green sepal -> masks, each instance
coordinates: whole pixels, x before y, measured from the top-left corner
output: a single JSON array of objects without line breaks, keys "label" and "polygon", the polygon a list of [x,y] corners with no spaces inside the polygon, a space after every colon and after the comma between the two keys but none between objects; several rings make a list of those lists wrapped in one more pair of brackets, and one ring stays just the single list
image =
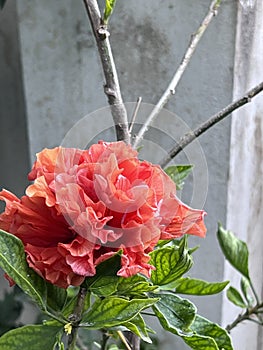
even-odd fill
[{"label": "green sepal", "polygon": [[160,299],[157,303],[152,306],[153,310],[159,320],[161,324],[164,329],[178,335],[184,335],[191,332],[189,328],[194,320],[196,312],[196,306],[188,300],[180,297],[171,292],[159,293],[161,294],[156,293],[152,294]]},{"label": "green sepal", "polygon": [[221,282],[215,282],[213,283],[197,279],[193,279],[188,277],[184,278],[181,278],[167,285],[161,286],[160,289],[164,290],[168,290],[175,289],[175,292],[181,294],[195,295],[202,296],[207,295],[211,295],[219,293],[229,284],[229,281]]},{"label": "green sepal", "polygon": [[109,19],[113,12],[116,2],[116,0],[105,0],[105,6],[103,20],[104,23],[107,24]]},{"label": "green sepal", "polygon": [[187,239],[180,240],[180,246],[173,246],[163,247],[155,250],[150,254],[151,258],[150,263],[151,265],[155,266],[156,269],[152,271],[151,278],[153,284],[160,286],[168,284],[178,279],[185,273],[190,269],[193,263],[192,257],[189,253],[187,246]]},{"label": "green sepal", "polygon": [[218,229],[217,235],[219,242],[221,248],[226,258],[234,268],[238,271],[249,280],[251,278],[249,277],[248,260],[249,254],[247,244],[241,240],[236,237],[232,232],[224,229],[220,223]]},{"label": "green sepal", "polygon": [[23,327],[17,328],[6,333],[0,337],[0,350],[14,350],[23,349],[38,350],[42,349],[49,350],[53,350],[56,343],[58,342],[56,337],[59,332],[61,332],[61,327],[56,327],[44,325],[28,325]]},{"label": "green sepal", "polygon": [[142,310],[151,306],[159,300],[157,298],[139,299],[126,300],[126,299],[118,297],[108,297],[102,300],[98,299],[96,300],[87,314],[83,315],[81,325],[91,329],[97,329],[108,328],[120,325],[133,319]]},{"label": "green sepal", "polygon": [[169,177],[175,182],[177,190],[182,190],[184,185],[184,181],[192,171],[193,167],[193,165],[172,165],[174,166],[170,166],[165,169],[164,170]]},{"label": "green sepal", "polygon": [[227,291],[227,298],[235,305],[242,308],[246,308],[247,306],[241,295],[237,289],[231,286],[230,286],[228,290]]}]

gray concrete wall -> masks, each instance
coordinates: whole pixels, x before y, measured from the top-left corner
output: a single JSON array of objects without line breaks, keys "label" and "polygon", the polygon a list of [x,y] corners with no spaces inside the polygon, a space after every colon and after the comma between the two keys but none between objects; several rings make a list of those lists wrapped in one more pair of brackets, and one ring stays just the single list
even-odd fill
[{"label": "gray concrete wall", "polygon": [[[23,194],[25,188],[27,183],[27,174],[29,166],[29,158],[27,136],[26,119],[20,55],[17,17],[15,5],[15,1],[10,0],[3,11],[0,14],[0,188],[5,188],[14,191],[18,196]],[[0,278],[0,298],[2,298],[5,289],[8,289],[8,283]],[[0,212],[4,208],[2,201],[0,204]]]},{"label": "gray concrete wall", "polygon": [[15,5],[15,1],[10,0],[3,11],[0,12],[0,99],[0,160],[1,164],[0,179],[1,186],[15,191],[18,195],[22,195],[27,182],[27,173],[29,165],[27,135],[25,106],[21,67],[17,15]]},{"label": "gray concrete wall", "polygon": [[[32,163],[35,153],[45,147],[54,147],[62,142],[66,134],[82,117],[107,105],[102,87],[104,82],[96,49],[82,2],[74,0],[57,1],[47,0],[20,0],[16,2],[19,28],[20,52],[13,53],[17,61],[21,58],[23,70],[23,82],[26,105],[21,109],[26,112],[29,142],[29,155]],[[110,25],[112,46],[118,69],[124,100],[129,103],[142,96],[144,102],[155,104],[176,69],[188,44],[190,36],[197,28],[208,9],[211,0],[165,0],[161,2],[157,0],[134,1],[119,1]],[[236,19],[236,1],[225,0],[204,37],[182,81],[178,87],[176,95],[166,107],[192,128],[231,101],[233,73]],[[207,220],[208,233],[206,240],[192,240],[192,244],[200,244],[201,248],[195,255],[195,265],[191,275],[213,281],[223,280],[224,270],[223,257],[219,251],[215,236],[217,221],[226,222],[227,184],[229,156],[230,121],[226,120],[209,132],[201,137],[200,141],[207,163],[207,169],[199,172],[200,182],[208,169],[209,183],[205,206],[208,213]],[[200,313],[218,323],[221,319],[221,296],[196,300]],[[173,338],[161,333],[162,349],[167,350],[184,347]],[[96,117],[89,119],[89,134],[98,125],[99,120]],[[5,139],[14,137],[15,130],[11,129],[5,135]],[[191,189],[183,194],[186,200],[191,198]],[[8,105],[4,103],[5,114],[9,112]],[[185,158],[183,154],[178,158],[178,162]],[[11,190],[17,190],[15,184]]]}]

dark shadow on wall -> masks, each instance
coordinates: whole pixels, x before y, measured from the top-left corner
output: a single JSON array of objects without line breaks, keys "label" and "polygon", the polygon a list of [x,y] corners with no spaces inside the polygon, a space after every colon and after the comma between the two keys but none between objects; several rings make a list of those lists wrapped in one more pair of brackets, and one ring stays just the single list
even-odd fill
[{"label": "dark shadow on wall", "polygon": [[22,195],[28,182],[27,178],[27,174],[29,170],[29,159],[26,118],[26,110],[24,98],[22,74],[20,59],[20,52],[18,28],[16,9],[16,2],[13,0],[9,0],[2,11],[0,11],[0,189],[5,188],[13,192],[18,196]]}]

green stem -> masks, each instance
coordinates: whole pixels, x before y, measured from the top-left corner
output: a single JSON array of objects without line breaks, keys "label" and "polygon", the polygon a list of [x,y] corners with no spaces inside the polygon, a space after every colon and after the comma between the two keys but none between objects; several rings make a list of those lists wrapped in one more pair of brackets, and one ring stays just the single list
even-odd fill
[{"label": "green stem", "polygon": [[251,280],[249,278],[249,283],[252,291],[255,297],[257,305],[261,304],[260,303],[260,301],[256,291],[253,284]]},{"label": "green stem", "polygon": [[85,298],[87,293],[87,289],[86,288],[81,286],[79,291],[77,300],[73,314],[69,315],[69,320],[72,326],[72,331],[68,338],[67,350],[75,350],[77,338],[78,328],[79,323],[80,323],[84,305],[85,303]]}]

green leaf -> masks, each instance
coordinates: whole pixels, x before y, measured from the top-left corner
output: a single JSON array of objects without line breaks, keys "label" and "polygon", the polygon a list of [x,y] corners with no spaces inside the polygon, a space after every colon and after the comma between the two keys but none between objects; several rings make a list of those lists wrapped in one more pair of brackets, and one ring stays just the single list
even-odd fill
[{"label": "green leaf", "polygon": [[193,335],[188,337],[187,336],[183,337],[182,335],[182,338],[186,344],[190,346],[191,349],[196,350],[222,350],[224,349],[219,349],[214,339],[209,337],[196,334]]},{"label": "green leaf", "polygon": [[248,260],[249,252],[246,243],[237,238],[232,232],[224,229],[220,223],[219,225],[217,234],[220,246],[226,258],[235,269],[236,269],[247,278],[249,279]]},{"label": "green leaf", "polygon": [[174,289],[175,288],[176,293],[182,294],[195,295],[203,296],[204,295],[210,295],[218,293],[222,291],[229,283],[229,281],[212,283],[197,279],[193,279],[188,277],[184,278],[181,278],[167,285],[162,286],[159,288],[166,290]]},{"label": "green leaf", "polygon": [[248,304],[248,306],[252,306],[254,302],[254,301],[253,297],[249,294],[250,284],[247,278],[246,278],[242,276],[240,283],[241,290]]},{"label": "green leaf", "polygon": [[65,304],[67,297],[67,290],[56,286],[46,282],[47,294],[47,303],[48,307],[55,311],[61,311],[63,308]]},{"label": "green leaf", "polygon": [[195,319],[192,325],[191,324],[191,329],[194,333],[194,335],[190,337],[185,337],[183,338],[186,343],[194,349],[201,350],[215,349],[222,350],[222,349],[227,350],[233,350],[232,342],[230,337],[226,330],[222,328],[218,325],[198,315],[196,315]]},{"label": "green leaf", "polygon": [[153,305],[153,304],[159,300],[155,298],[141,299],[136,299],[128,300],[118,297],[108,297],[102,300],[96,300],[87,314],[83,316],[82,321],[82,325],[88,328],[95,329],[107,328],[120,325],[131,320],[133,318],[142,310]]},{"label": "green leaf", "polygon": [[178,247],[175,246],[171,247],[165,247],[155,250],[150,254],[151,258],[150,262],[156,269],[152,271],[151,278],[153,284],[161,286],[168,284],[174,281],[179,278],[190,269],[193,263],[192,258],[185,246],[185,240],[181,241],[181,245]]},{"label": "green leaf", "polygon": [[57,341],[56,337],[57,333],[61,331],[61,327],[54,327],[42,325],[30,325],[12,330],[6,333],[0,337],[0,350],[16,350],[20,349],[37,350],[43,349],[48,350],[53,350],[54,345]]},{"label": "green leaf", "polygon": [[140,314],[139,314],[132,318],[132,320],[123,324],[126,328],[138,336],[144,341],[148,343],[152,343],[151,339],[148,334],[147,329],[145,322],[143,318]]},{"label": "green leaf", "polygon": [[196,312],[196,307],[189,300],[183,299],[173,293],[167,293],[156,294],[158,293],[151,294],[161,299],[153,306],[154,313],[155,313],[164,329],[178,335],[181,335],[189,332],[189,328],[194,320]]},{"label": "green leaf", "polygon": [[15,236],[4,231],[0,230],[0,267],[16,282],[19,287],[35,301],[42,310],[46,311],[46,293],[47,293],[45,281],[30,268],[27,263],[22,242]]},{"label": "green leaf", "polygon": [[165,169],[164,170],[169,177],[175,182],[177,190],[182,190],[184,185],[184,181],[192,171],[193,167],[193,165],[178,165],[176,166],[170,166]]},{"label": "green leaf", "polygon": [[121,260],[122,250],[121,250],[115,253],[115,255],[99,264],[96,268],[96,275],[92,277],[86,277],[85,282],[87,288],[88,288],[97,280],[102,276],[112,276],[116,277],[118,271],[121,267]]},{"label": "green leaf", "polygon": [[103,21],[106,25],[107,24],[109,19],[113,12],[116,2],[116,0],[105,0],[105,5]]},{"label": "green leaf", "polygon": [[0,0],[0,7],[2,10],[6,2],[6,0]]},{"label": "green leaf", "polygon": [[90,291],[94,294],[98,295],[99,296],[108,296],[116,292],[119,281],[120,278],[116,276],[100,276],[90,287]]},{"label": "green leaf", "polygon": [[227,296],[230,301],[237,306],[242,308],[246,308],[247,306],[238,290],[231,286],[227,291]]},{"label": "green leaf", "polygon": [[146,280],[146,278],[140,275],[134,275],[134,276],[126,278],[121,278],[118,287],[118,294],[121,295],[126,296],[141,295],[145,293],[145,292],[149,292],[154,290],[159,287],[153,286],[150,282]]}]

